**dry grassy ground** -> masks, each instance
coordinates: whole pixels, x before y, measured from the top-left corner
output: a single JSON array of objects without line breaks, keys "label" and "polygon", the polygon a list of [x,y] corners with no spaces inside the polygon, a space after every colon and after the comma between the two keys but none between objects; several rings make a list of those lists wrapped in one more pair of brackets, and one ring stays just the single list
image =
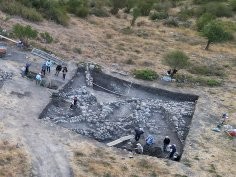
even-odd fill
[{"label": "dry grassy ground", "polygon": [[[173,49],[179,49],[187,53],[193,63],[221,66],[225,68],[226,74],[223,86],[214,88],[203,87],[185,88],[205,96],[206,102],[200,100],[198,104],[207,105],[207,107],[202,106],[195,117],[194,124],[186,144],[186,149],[181,163],[177,163],[149,157],[137,157],[131,159],[119,152],[115,152],[114,149],[102,148],[98,148],[92,143],[75,143],[71,144],[70,148],[74,153],[74,158],[72,162],[76,176],[141,176],[187,176],[232,177],[236,176],[236,145],[233,146],[233,140],[229,138],[223,133],[215,133],[210,130],[214,127],[222,112],[229,112],[230,119],[228,123],[236,127],[236,57],[235,41],[223,44],[213,44],[209,51],[205,51],[206,40],[200,37],[194,30],[181,28],[169,28],[164,26],[159,22],[154,23],[145,18],[140,18],[137,22],[142,26],[137,26],[129,30],[125,29],[130,25],[130,18],[121,14],[119,19],[114,17],[103,18],[99,18],[92,16],[85,20],[72,17],[70,25],[66,28],[47,21],[38,24],[34,24],[23,20],[19,18],[12,18],[6,21],[1,20],[1,26],[7,29],[11,29],[13,24],[18,23],[25,24],[29,24],[41,32],[49,32],[55,40],[53,44],[43,44],[39,42],[33,42],[38,46],[44,47],[68,60],[73,59],[80,61],[93,61],[114,70],[130,72],[134,68],[152,68],[160,74],[164,73],[168,68],[162,64],[161,60],[166,52]],[[181,70],[180,73],[189,74],[187,70]],[[76,49],[81,49],[82,54],[78,54]],[[134,64],[127,64],[127,60],[131,60]],[[4,14],[0,16],[4,19]]]},{"label": "dry grassy ground", "polygon": [[0,143],[0,176],[3,177],[21,177],[30,176],[30,160],[25,150],[21,144],[19,144],[19,141],[15,141],[14,138],[10,138],[3,130],[3,125],[1,122],[0,127],[1,134]]}]

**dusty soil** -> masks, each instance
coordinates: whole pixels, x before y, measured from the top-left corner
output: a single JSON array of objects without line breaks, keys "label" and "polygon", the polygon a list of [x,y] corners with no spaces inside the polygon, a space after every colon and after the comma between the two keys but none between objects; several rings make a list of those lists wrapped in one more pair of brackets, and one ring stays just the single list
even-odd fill
[{"label": "dusty soil", "polygon": [[[131,35],[125,35],[120,31],[129,25],[129,20],[125,19],[90,17],[86,20],[72,18],[70,26],[66,28],[50,22],[44,22],[37,24],[30,23],[19,18],[12,18],[6,22],[1,19],[1,26],[9,30],[14,23],[30,24],[41,32],[48,31],[56,40],[52,45],[42,44],[36,41],[35,45],[43,46],[68,60],[80,61],[91,60],[106,66],[107,72],[116,71],[122,72],[131,70],[138,67],[149,67],[156,70],[160,75],[168,68],[162,64],[161,59],[163,54],[170,49],[180,49],[184,51],[190,56],[192,61],[217,65],[227,65],[226,70],[228,76],[222,87],[210,88],[197,86],[193,88],[176,88],[174,84],[163,85],[157,82],[149,82],[135,81],[143,84],[175,91],[193,93],[200,96],[185,147],[182,160],[180,163],[143,156],[136,156],[129,160],[127,152],[121,152],[114,148],[108,148],[98,142],[91,140],[52,124],[37,118],[45,106],[49,103],[51,90],[36,86],[32,81],[21,77],[19,69],[24,65],[25,61],[7,60],[0,60],[1,67],[14,73],[13,79],[5,82],[0,92],[0,119],[4,127],[4,132],[19,140],[31,159],[33,176],[102,176],[106,175],[121,176],[197,176],[223,176],[232,177],[236,176],[236,143],[223,132],[216,133],[211,130],[215,126],[223,112],[228,112],[230,118],[228,123],[236,127],[236,104],[235,93],[236,69],[235,60],[236,56],[235,43],[214,44],[209,52],[203,50],[206,41],[190,29],[168,28],[145,19],[138,19],[146,25],[139,27],[135,27]],[[74,48],[82,48],[82,55],[76,54]],[[127,59],[132,59],[135,64],[131,65],[125,64]],[[131,81],[132,77],[118,76]],[[32,58],[37,64],[38,58]],[[140,30],[149,34],[144,35]],[[25,96],[20,97],[14,93]],[[184,69],[182,73],[188,73]],[[94,155],[98,153],[106,155]],[[72,76],[73,72],[67,75]]]}]

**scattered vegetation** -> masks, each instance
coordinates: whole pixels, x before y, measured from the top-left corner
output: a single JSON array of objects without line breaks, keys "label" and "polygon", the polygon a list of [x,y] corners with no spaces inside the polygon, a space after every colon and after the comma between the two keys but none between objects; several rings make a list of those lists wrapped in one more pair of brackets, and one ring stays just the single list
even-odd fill
[{"label": "scattered vegetation", "polygon": [[212,66],[207,66],[201,65],[203,66],[193,66],[188,69],[189,72],[193,74],[195,74],[207,76],[217,76],[224,77],[225,75],[224,69],[222,67],[211,65]]},{"label": "scattered vegetation", "polygon": [[53,42],[53,37],[47,32],[43,32],[45,33],[40,33],[40,37],[44,40],[45,43],[49,43],[48,44]]},{"label": "scattered vegetation", "polygon": [[150,17],[151,20],[158,20],[167,19],[169,17],[167,12],[153,12],[155,13],[151,13],[149,17]]},{"label": "scattered vegetation", "polygon": [[163,25],[170,27],[178,27],[179,25],[176,19],[172,17],[173,18],[169,18],[163,22]]},{"label": "scattered vegetation", "polygon": [[201,77],[195,77],[190,75],[184,74],[185,75],[181,74],[177,74],[173,77],[175,78],[177,83],[180,84],[186,84],[193,85],[204,86],[213,87],[217,87],[222,85],[222,81],[221,80],[211,79],[213,78]]},{"label": "scattered vegetation", "polygon": [[135,78],[146,80],[151,80],[151,81],[156,79],[158,78],[158,74],[154,71],[150,69],[141,69],[139,70],[134,70],[133,75],[134,73]]}]

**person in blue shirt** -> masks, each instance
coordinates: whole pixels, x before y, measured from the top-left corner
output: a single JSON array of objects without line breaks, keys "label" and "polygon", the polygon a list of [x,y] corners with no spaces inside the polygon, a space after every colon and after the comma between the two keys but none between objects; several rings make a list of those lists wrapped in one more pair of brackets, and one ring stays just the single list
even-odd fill
[{"label": "person in blue shirt", "polygon": [[40,85],[42,80],[41,73],[38,73],[36,76],[36,85]]},{"label": "person in blue shirt", "polygon": [[146,144],[149,145],[155,144],[154,143],[154,137],[152,135],[148,135],[148,137],[144,140],[146,140]]}]

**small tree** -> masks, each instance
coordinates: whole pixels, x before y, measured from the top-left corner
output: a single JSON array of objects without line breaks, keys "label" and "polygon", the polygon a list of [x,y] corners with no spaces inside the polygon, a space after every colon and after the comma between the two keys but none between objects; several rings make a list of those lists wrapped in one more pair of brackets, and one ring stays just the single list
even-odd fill
[{"label": "small tree", "polygon": [[207,44],[205,50],[208,50],[211,43],[214,42],[223,42],[229,40],[233,38],[231,33],[225,31],[221,25],[215,21],[211,21],[213,22],[210,22],[206,25],[205,25],[202,30],[202,35],[208,39]]},{"label": "small tree", "polygon": [[203,27],[211,21],[215,19],[215,15],[214,17],[213,15],[209,13],[207,13],[203,14],[200,18],[198,18],[196,22],[197,30],[200,31],[204,28]]},{"label": "small tree", "polygon": [[178,71],[177,70],[181,69],[187,66],[189,57],[183,52],[178,50],[176,50],[171,52],[170,52],[165,55],[164,58],[164,63],[168,65],[174,70],[177,71],[175,72],[171,74],[175,74]]},{"label": "small tree", "polygon": [[134,26],[135,24],[136,19],[141,15],[140,9],[137,7],[133,8],[133,9],[132,13],[133,17],[131,21],[131,26]]}]

